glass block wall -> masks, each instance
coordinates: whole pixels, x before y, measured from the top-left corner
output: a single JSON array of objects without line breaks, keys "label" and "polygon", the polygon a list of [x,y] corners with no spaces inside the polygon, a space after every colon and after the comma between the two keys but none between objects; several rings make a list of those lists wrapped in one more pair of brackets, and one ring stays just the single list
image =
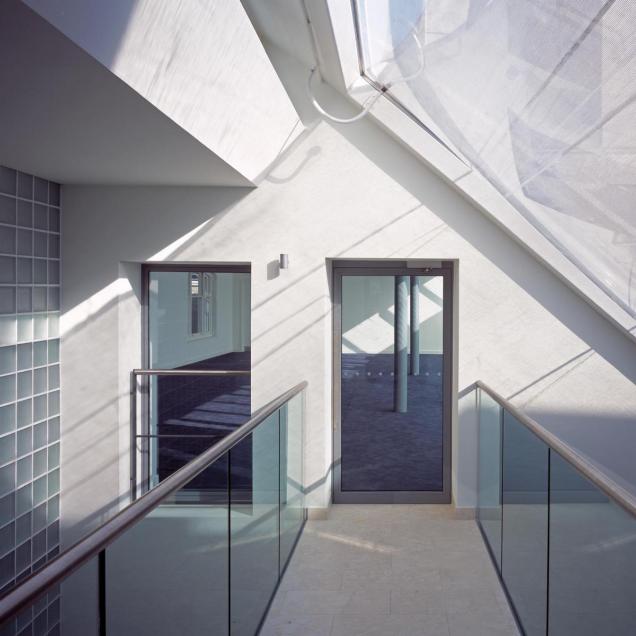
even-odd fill
[{"label": "glass block wall", "polygon": [[[15,585],[56,555],[59,551],[60,423],[59,311],[60,305],[60,185],[0,166],[0,593]],[[34,625],[39,622],[41,628],[54,620],[58,601],[52,598],[50,604],[44,603],[38,615],[31,617]]]}]

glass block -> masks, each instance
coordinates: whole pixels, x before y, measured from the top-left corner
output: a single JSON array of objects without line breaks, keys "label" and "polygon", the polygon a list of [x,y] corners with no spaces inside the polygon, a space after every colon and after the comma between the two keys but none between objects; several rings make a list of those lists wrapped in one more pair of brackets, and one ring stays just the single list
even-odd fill
[{"label": "glass block", "polygon": [[49,314],[49,338],[59,338],[59,314]]},{"label": "glass block", "polygon": [[41,366],[47,364],[47,348],[48,350],[47,342],[43,341],[34,343],[33,348],[33,366]]},{"label": "glass block", "polygon": [[11,286],[5,287],[0,287],[0,314],[12,314],[16,313],[16,291],[15,287]]},{"label": "glass block", "polygon": [[11,461],[14,461],[16,457],[16,437],[15,433],[11,433],[11,434],[0,437],[0,464],[5,464]]},{"label": "glass block", "polygon": [[28,258],[19,257],[17,260],[17,283],[32,283],[33,279],[32,272],[32,259]]},{"label": "glass block", "polygon": [[52,339],[54,340],[49,340],[48,345],[48,359],[50,364],[59,362],[59,339]]},{"label": "glass block", "polygon": [[17,436],[17,450],[18,456],[26,455],[28,453],[32,451],[32,428],[28,427],[18,431]]},{"label": "glass block", "polygon": [[35,201],[40,201],[44,203],[48,203],[49,193],[48,181],[37,177],[34,177],[34,188],[33,193]]},{"label": "glass block", "polygon": [[55,391],[50,393],[49,392],[48,415],[53,416],[59,415],[60,407],[60,391]]},{"label": "glass block", "polygon": [[27,343],[23,344],[19,344],[17,348],[17,366],[18,370],[23,370],[32,367],[33,362],[32,347],[32,343]]},{"label": "glass block", "polygon": [[15,195],[16,191],[17,176],[15,170],[4,166],[0,166],[0,191],[8,194]]},{"label": "glass block", "polygon": [[30,538],[32,531],[32,516],[30,512],[29,512],[19,517],[16,521],[16,543],[19,545],[24,541]]},{"label": "glass block", "polygon": [[17,288],[17,313],[28,313],[32,311],[32,287],[27,287],[21,286]]},{"label": "glass block", "polygon": [[33,501],[35,506],[39,505],[47,499],[47,475],[41,477],[33,482]]},{"label": "glass block", "polygon": [[49,182],[49,204],[59,207],[60,203],[60,185],[56,183]]},{"label": "glass block", "polygon": [[32,199],[33,195],[33,177],[30,175],[22,172],[18,172],[17,177],[17,192],[18,196],[23,198]]},{"label": "glass block", "polygon": [[59,480],[59,468],[49,473],[48,478],[48,493],[49,497],[55,494],[59,493],[59,489],[60,485]]},{"label": "glass block", "polygon": [[17,225],[21,227],[30,228],[33,226],[33,204],[29,201],[18,200],[17,205]]},{"label": "glass block", "polygon": [[48,210],[47,206],[38,204],[34,204],[33,217],[33,222],[34,228],[44,230],[48,230]]},{"label": "glass block", "polygon": [[34,398],[33,403],[33,421],[38,422],[47,418],[47,395],[42,395]]},{"label": "glass block", "polygon": [[59,265],[59,261],[55,260],[48,260],[48,284],[59,284],[60,280]]},{"label": "glass block", "polygon": [[48,334],[48,317],[45,315],[35,315],[34,318],[34,338],[37,340],[46,339]]},{"label": "glass block", "polygon": [[33,421],[33,410],[32,401],[30,398],[25,400],[18,402],[16,406],[17,410],[17,428],[20,429],[31,425]]},{"label": "glass block", "polygon": [[48,234],[48,254],[49,258],[60,258],[60,236],[56,234]]},{"label": "glass block", "polygon": [[33,476],[32,455],[27,455],[17,461],[17,485],[21,486],[31,481]]},{"label": "glass block", "polygon": [[47,504],[45,502],[35,507],[33,511],[33,532],[36,533],[47,527],[47,515],[46,510]]},{"label": "glass block", "polygon": [[12,581],[15,576],[15,562],[16,552],[11,552],[1,559],[0,560],[0,585],[4,585]]},{"label": "glass block", "polygon": [[15,523],[13,522],[0,529],[0,556],[3,556],[10,551],[15,550]]},{"label": "glass block", "polygon": [[34,450],[41,448],[47,444],[47,422],[40,422],[34,426],[33,431],[33,446]]},{"label": "glass block", "polygon": [[59,365],[53,365],[48,368],[48,375],[49,389],[52,390],[60,388],[60,380]]},{"label": "glass block", "polygon": [[49,523],[59,517],[59,495],[55,495],[55,496],[51,498],[48,502],[48,515]]},{"label": "glass block", "polygon": [[53,286],[48,288],[48,303],[47,307],[49,311],[58,311],[60,308],[60,291],[59,287]]},{"label": "glass block", "polygon": [[47,288],[43,286],[41,287],[33,287],[33,312],[41,312],[46,311],[47,307]]},{"label": "glass block", "polygon": [[0,374],[10,373],[16,371],[16,349],[14,345],[9,347],[0,347]]},{"label": "glass block", "polygon": [[48,421],[48,435],[49,443],[52,443],[58,441],[60,436],[60,417],[55,417]]},{"label": "glass block", "polygon": [[47,449],[43,449],[33,454],[33,477],[35,478],[39,477],[44,474],[47,470],[48,460],[48,453]]},{"label": "glass block", "polygon": [[34,536],[32,540],[32,547],[33,553],[32,558],[35,560],[42,558],[46,553],[46,530],[43,530]]},{"label": "glass block", "polygon": [[33,234],[33,252],[34,256],[46,258],[48,254],[48,237],[47,233],[36,231]]},{"label": "glass block", "polygon": [[3,496],[15,490],[16,484],[16,471],[15,464],[12,463],[0,468],[0,496]]},{"label": "glass block", "polygon": [[19,546],[16,552],[16,569],[17,573],[19,573],[31,566],[31,541],[29,540]]},{"label": "glass block", "polygon": [[12,256],[0,256],[0,284],[14,284],[16,281],[16,259]]},{"label": "glass block", "polygon": [[9,522],[14,519],[15,515],[15,493],[12,492],[8,495],[4,497],[0,498],[0,524],[4,524]]},{"label": "glass block", "polygon": [[[34,395],[38,395],[47,391],[47,371],[50,375],[50,368],[48,369],[43,367],[34,370],[33,377],[33,391]],[[59,388],[57,387],[51,387],[54,388]]]},{"label": "glass block", "polygon": [[14,227],[6,226],[0,226],[0,253],[10,255],[16,254],[16,230]]},{"label": "glass block", "polygon": [[25,314],[17,316],[18,336],[18,342],[30,342],[33,338],[33,317],[29,314]]},{"label": "glass block", "polygon": [[47,269],[47,263],[46,259],[37,258],[33,260],[33,282],[36,284],[47,284],[47,278],[48,274]]},{"label": "glass block", "polygon": [[59,544],[59,521],[55,521],[54,523],[50,525],[47,529],[47,549],[50,549]]},{"label": "glass block", "polygon": [[53,445],[48,448],[48,469],[51,470],[59,467],[60,457],[60,447],[59,443]]},{"label": "glass block", "polygon": [[16,377],[13,373],[12,375],[0,376],[0,404],[3,404],[14,401],[16,397]]},{"label": "glass block", "polygon": [[0,195],[0,223],[5,223],[11,225],[15,225],[16,221],[16,199],[9,197]]},{"label": "glass block", "polygon": [[0,407],[0,434],[8,433],[16,429],[16,408],[15,404],[10,404]]},{"label": "glass block", "polygon": [[17,323],[14,316],[0,316],[0,345],[14,345],[17,341]]},{"label": "glass block", "polygon": [[17,397],[19,400],[24,398],[31,397],[33,390],[33,386],[32,371],[22,371],[17,376]]},{"label": "glass block", "polygon": [[23,256],[31,256],[33,253],[33,231],[26,229],[17,229],[17,254]]}]

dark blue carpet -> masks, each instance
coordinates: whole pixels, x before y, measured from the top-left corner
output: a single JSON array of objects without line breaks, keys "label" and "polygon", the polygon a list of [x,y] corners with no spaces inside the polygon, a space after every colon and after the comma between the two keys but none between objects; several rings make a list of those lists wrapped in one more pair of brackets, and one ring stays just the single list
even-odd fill
[{"label": "dark blue carpet", "polygon": [[[178,435],[174,438],[158,438],[158,473],[161,481],[241,425],[249,419],[251,404],[250,376],[159,376],[158,381],[157,400],[158,420],[157,435]],[[250,370],[250,351],[227,354],[182,367],[183,369]],[[242,443],[233,454],[233,487],[240,488],[244,481],[246,486],[251,480],[251,443]],[[190,483],[188,487],[194,489],[214,489],[226,483],[225,465],[219,464],[218,470],[211,468]]]},{"label": "dark blue carpet", "polygon": [[443,480],[443,355],[420,354],[420,375],[408,377],[408,413],[397,413],[393,410],[394,356],[390,354],[342,354],[341,485],[343,491],[442,491]]}]

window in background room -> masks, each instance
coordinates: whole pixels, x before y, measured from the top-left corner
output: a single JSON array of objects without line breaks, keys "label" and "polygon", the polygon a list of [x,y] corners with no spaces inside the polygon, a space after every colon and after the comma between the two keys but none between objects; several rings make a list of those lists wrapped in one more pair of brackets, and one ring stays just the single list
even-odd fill
[{"label": "window in background room", "polygon": [[215,276],[213,273],[201,272],[192,272],[190,275],[189,287],[190,301],[190,332],[192,336],[209,335],[214,335],[215,329],[215,310],[216,306],[215,297]]}]

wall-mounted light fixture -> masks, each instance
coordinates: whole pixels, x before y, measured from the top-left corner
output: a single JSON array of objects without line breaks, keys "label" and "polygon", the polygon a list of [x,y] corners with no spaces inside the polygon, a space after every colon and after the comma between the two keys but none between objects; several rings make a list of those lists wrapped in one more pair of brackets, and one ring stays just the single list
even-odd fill
[{"label": "wall-mounted light fixture", "polygon": [[281,270],[290,268],[289,267],[289,255],[287,254],[280,254],[279,261],[279,267]]}]

